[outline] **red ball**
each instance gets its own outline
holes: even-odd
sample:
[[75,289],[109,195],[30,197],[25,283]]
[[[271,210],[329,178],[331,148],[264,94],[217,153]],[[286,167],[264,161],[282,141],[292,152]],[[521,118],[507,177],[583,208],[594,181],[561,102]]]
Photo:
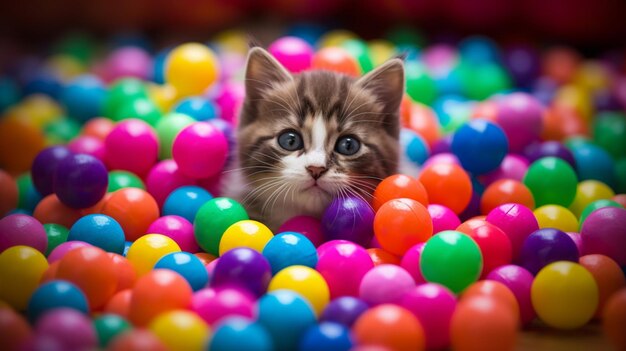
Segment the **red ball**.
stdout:
[[402,198],[389,201],[382,205],[375,216],[374,223],[374,231],[376,238],[382,247],[391,253],[401,256],[410,248],[419,243],[427,241],[433,235],[433,224],[428,210],[420,203],[414,200],[406,198]]

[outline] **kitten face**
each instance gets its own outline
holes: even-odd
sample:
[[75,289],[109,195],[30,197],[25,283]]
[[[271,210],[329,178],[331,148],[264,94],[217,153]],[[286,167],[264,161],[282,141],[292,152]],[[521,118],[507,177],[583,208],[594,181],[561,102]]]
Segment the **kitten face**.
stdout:
[[246,96],[238,127],[238,158],[246,189],[241,200],[254,217],[266,221],[279,221],[285,217],[297,214],[320,215],[334,197],[354,195],[369,201],[374,188],[381,179],[396,172],[398,162],[399,106],[404,89],[403,65],[399,59],[392,60],[359,79],[324,71],[312,71],[292,76],[263,49],[253,47],[249,56],[246,77]]

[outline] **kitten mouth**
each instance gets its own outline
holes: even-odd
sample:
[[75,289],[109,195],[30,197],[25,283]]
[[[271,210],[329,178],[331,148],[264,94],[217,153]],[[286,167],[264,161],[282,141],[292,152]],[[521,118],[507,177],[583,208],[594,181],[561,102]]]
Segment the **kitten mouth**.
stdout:
[[313,182],[309,185],[304,188],[304,191],[309,191],[313,192],[322,193],[330,195],[330,194],[327,190],[323,188],[319,182],[315,180],[313,180]]

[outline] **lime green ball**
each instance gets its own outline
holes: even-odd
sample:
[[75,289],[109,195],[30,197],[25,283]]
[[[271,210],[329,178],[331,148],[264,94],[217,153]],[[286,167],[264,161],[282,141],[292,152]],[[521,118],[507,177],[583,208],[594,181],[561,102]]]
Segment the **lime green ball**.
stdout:
[[162,114],[158,107],[147,97],[139,97],[129,101],[128,103],[120,106],[113,118],[114,120],[119,121],[124,119],[133,118],[140,119],[154,127],[162,117]]
[[125,188],[137,188],[145,190],[145,186],[142,180],[137,176],[133,173],[126,171],[116,170],[110,172],[108,177],[109,181],[108,185],[107,192],[113,192],[120,189]]
[[483,100],[495,94],[511,88],[511,78],[503,67],[497,64],[491,63],[475,64],[461,63],[458,70],[460,78],[461,87],[466,96],[471,99],[478,100]]
[[618,112],[607,112],[597,115],[593,124],[593,140],[595,144],[603,148],[615,159],[626,157],[626,114]]
[[418,31],[414,27],[408,26],[398,26],[393,28],[387,33],[386,38],[397,46],[416,46],[420,48],[424,47],[425,41],[424,36]]
[[370,71],[374,68],[369,47],[365,41],[357,39],[350,39],[342,42],[341,46],[349,52],[352,57],[356,59],[360,66],[363,73],[366,73]]
[[197,212],[194,223],[194,232],[196,240],[201,248],[207,252],[219,257],[219,245],[224,232],[233,224],[240,221],[249,219],[248,215],[244,207],[233,199],[221,197],[222,198],[215,198],[205,203]]
[[579,224],[579,228],[582,228],[583,223],[590,214],[596,210],[607,207],[612,207],[623,208],[623,206],[615,201],[606,199],[602,199],[593,202],[587,205],[582,212],[580,217]]
[[69,230],[62,225],[53,223],[48,223],[43,225],[47,235],[48,240],[48,244],[46,252],[47,257],[56,247],[65,242],[66,242],[69,234]]
[[616,186],[614,190],[618,193],[626,193],[626,157],[620,159],[615,162],[615,172]]
[[432,77],[427,72],[425,67],[421,63],[413,61],[405,63],[406,89],[409,96],[415,101],[425,104],[431,104],[437,97],[438,93],[436,85]]
[[559,158],[553,157],[544,157],[532,163],[524,177],[523,182],[529,189],[533,195],[537,207],[549,204],[554,204],[569,207],[573,201],[576,195],[578,180],[576,174],[570,165],[565,161]]
[[458,231],[442,231],[429,239],[426,243],[423,249],[420,260],[420,269],[423,276],[427,281],[441,284],[445,286],[455,293],[460,293],[466,288],[478,279],[482,270],[483,260],[480,248],[472,238]]
[[196,121],[195,119],[185,114],[177,113],[170,113],[159,120],[159,121],[156,125],[156,131],[159,141],[159,156],[161,160],[172,158],[172,147],[174,140],[181,130]]
[[105,116],[110,118],[114,118],[117,116],[120,109],[134,100],[138,98],[148,98],[147,90],[144,83],[140,80],[135,78],[123,78],[118,80],[111,85],[105,99],[103,112]]
[[130,329],[131,329],[131,324],[123,318],[115,314],[105,314],[100,316],[93,321],[94,328],[96,332],[99,342],[99,346],[103,348],[107,347],[110,342],[118,335]]
[[47,124],[44,128],[44,132],[52,144],[65,144],[77,136],[80,132],[81,128],[81,124],[73,119],[67,118],[62,118]]

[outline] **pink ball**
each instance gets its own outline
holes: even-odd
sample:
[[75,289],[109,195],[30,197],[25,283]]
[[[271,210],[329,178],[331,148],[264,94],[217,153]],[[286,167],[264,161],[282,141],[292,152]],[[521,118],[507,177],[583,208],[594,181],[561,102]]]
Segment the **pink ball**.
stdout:
[[141,177],[147,173],[157,160],[159,145],[157,137],[154,131],[148,124],[141,120],[137,119],[129,119],[118,123],[108,135],[105,140],[106,155],[105,158],[109,169],[113,170],[117,169],[130,171]]
[[134,47],[122,47],[112,52],[107,59],[104,66],[104,72],[106,80],[110,82],[123,77],[133,77],[145,80],[149,78],[152,71],[152,60],[149,54],[140,48]]
[[427,283],[418,286],[408,291],[403,295],[398,304],[414,314],[420,322],[423,328],[426,339],[426,348],[430,350],[435,349],[444,349],[448,347],[450,343],[450,322],[456,307],[457,302],[454,294],[444,286],[434,283]]
[[67,146],[69,150],[75,153],[79,153],[86,154],[90,155],[102,161],[105,161],[105,146],[104,142],[100,139],[95,137],[89,136],[79,136],[71,141]]
[[426,168],[431,165],[434,164],[444,163],[447,164],[455,164],[460,166],[460,162],[457,157],[453,154],[449,153],[440,153],[432,156],[427,159],[422,166],[422,169]]
[[512,179],[522,181],[529,167],[529,163],[524,157],[517,155],[510,154],[506,155],[499,167],[494,171],[487,174],[483,176],[484,185],[488,185],[498,180],[505,179]]
[[526,324],[530,322],[535,318],[536,314],[531,302],[531,289],[534,278],[530,272],[520,266],[514,265],[505,265],[492,270],[486,277],[487,280],[493,280],[502,283],[509,288],[516,298],[520,312],[520,318],[523,324]]
[[509,150],[512,152],[522,152],[525,147],[538,140],[543,127],[543,118],[544,108],[540,102],[531,95],[524,93],[513,93],[503,97],[497,101],[498,106],[496,120],[497,124],[504,130],[509,142]]
[[613,259],[621,266],[626,266],[626,209],[613,207],[605,207],[592,212],[583,223],[581,231],[583,246],[583,255],[594,254],[603,254]]
[[221,118],[230,123],[235,123],[241,105],[245,96],[245,89],[243,84],[237,83],[225,83],[222,87],[215,100],[220,108],[221,114]]
[[220,64],[220,79],[222,82],[226,82],[230,80],[242,71],[245,66],[246,62],[246,56],[233,52],[224,52],[219,54]]
[[349,296],[358,297],[361,280],[366,273],[375,266],[368,252],[362,247],[354,243],[345,241],[338,242],[329,242],[320,246],[318,250],[319,257],[316,269],[324,278],[328,285],[332,299],[342,296]]
[[97,345],[97,339],[96,332],[89,317],[80,312],[73,309],[65,308],[59,308],[46,313],[36,322],[36,335],[40,337],[49,337],[60,343],[65,350],[87,350],[94,349]]
[[191,178],[198,179],[210,177],[215,175],[222,171],[226,162],[228,155],[228,145],[227,140],[223,133],[216,128],[212,124],[205,122],[198,122],[190,125],[182,130],[174,140],[172,153],[174,159],[177,163],[181,172]]
[[382,264],[370,269],[363,277],[359,289],[359,297],[371,306],[388,303],[397,303],[405,293],[415,287],[415,282],[412,276],[403,268],[399,266],[391,264]]
[[219,260],[219,257],[218,257],[207,264],[205,267],[210,278],[211,276],[212,278],[215,267],[217,264]]
[[228,287],[220,289],[208,288],[197,291],[192,297],[191,310],[208,323],[212,325],[216,324],[222,318],[235,315],[249,318],[251,319],[255,317],[255,299],[248,293],[240,289]]
[[573,232],[566,232],[566,233],[572,240],[576,244],[579,254],[579,256],[583,256],[584,249],[583,248],[583,242],[582,237],[579,233]]
[[422,56],[422,59],[425,65],[433,72],[448,72],[455,66],[458,61],[458,52],[455,47],[447,44],[437,44],[439,45],[434,45],[425,50]]
[[200,250],[195,238],[193,224],[186,219],[182,217],[174,215],[167,215],[159,218],[150,225],[146,233],[154,234],[161,234],[169,237],[177,243],[182,251],[193,253],[199,252]]
[[46,232],[42,224],[34,217],[22,214],[13,214],[0,219],[0,253],[10,247],[21,245],[29,246],[45,254],[47,249],[48,241]]
[[510,239],[512,251],[512,257],[514,261],[519,257],[522,245],[527,237],[533,232],[539,229],[538,223],[532,211],[523,205],[519,204],[510,203],[501,205],[493,209],[486,217],[487,222],[495,225],[503,231]]
[[160,208],[164,205],[163,204],[172,191],[182,186],[191,185],[196,185],[196,181],[193,179],[181,173],[177,164],[173,159],[167,159],[169,160],[164,160],[153,166],[146,178],[146,190],[153,196]]
[[321,222],[317,219],[310,216],[306,216],[302,215],[293,217],[282,224],[278,229],[278,233],[290,231],[296,232],[301,234],[308,238],[312,242],[315,247],[319,247],[323,243],[323,238],[321,228]]
[[55,248],[50,253],[47,258],[49,263],[50,264],[61,259],[70,251],[77,248],[84,247],[88,247],[92,245],[82,241],[68,241],[63,243],[62,243]]
[[314,50],[306,41],[296,37],[287,36],[278,39],[269,46],[268,51],[288,70],[293,73],[298,73],[308,69],[311,67]]
[[459,217],[452,210],[447,207],[441,205],[435,204],[430,204],[427,208],[432,220],[433,226],[433,235],[446,230],[455,230],[461,223]]
[[418,243],[412,247],[407,250],[402,258],[400,266],[406,270],[412,277],[417,284],[425,283],[426,281],[423,277],[421,273],[420,266],[420,259],[425,243]]

